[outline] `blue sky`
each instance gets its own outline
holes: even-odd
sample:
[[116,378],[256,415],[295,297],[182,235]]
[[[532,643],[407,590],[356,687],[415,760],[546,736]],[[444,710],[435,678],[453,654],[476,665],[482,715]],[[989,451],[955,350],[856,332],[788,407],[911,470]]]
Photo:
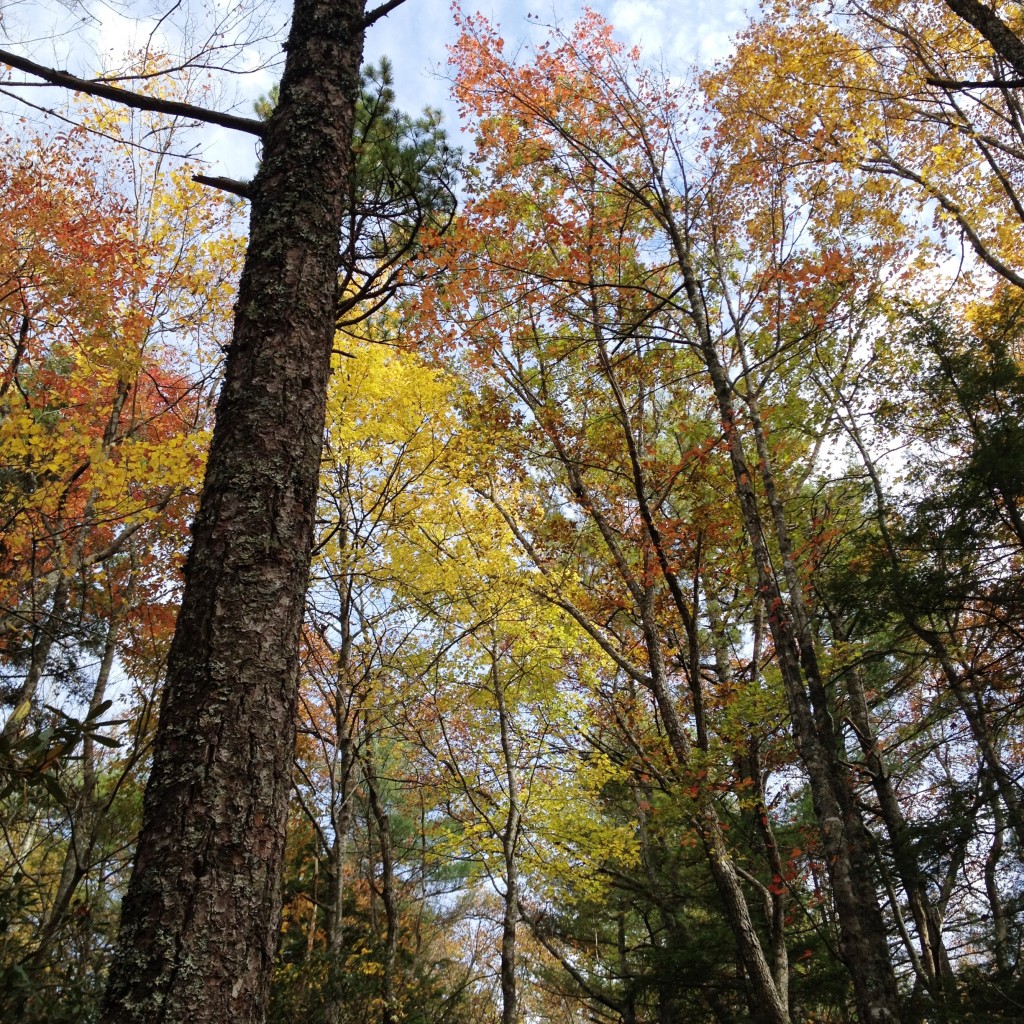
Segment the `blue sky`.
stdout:
[[[589,4],[613,24],[625,42],[639,44],[645,53],[673,68],[682,68],[696,61],[707,62],[726,55],[730,37],[746,24],[748,4],[738,0],[721,0],[717,3],[704,0],[598,0]],[[402,77],[399,83],[403,99],[407,94],[409,103],[422,94],[426,101],[440,105],[446,94],[447,84],[437,76],[444,70],[446,46],[455,39],[448,0],[406,0],[406,4],[370,31],[367,41],[367,56],[389,53]],[[477,10],[500,23],[507,40],[527,37],[531,31],[526,15],[533,14],[542,23],[573,22],[582,8],[582,4],[560,0],[516,0],[464,2],[465,10]]]
[[[174,34],[185,23],[159,19],[159,14],[174,7],[173,0],[0,0],[0,46],[15,49],[46,63],[87,75],[151,39],[171,50]],[[731,37],[746,24],[751,3],[735,0],[596,0],[590,5],[612,23],[625,43],[638,44],[651,60],[681,74],[693,62],[708,63],[727,54]],[[454,107],[449,101],[446,74],[447,46],[456,38],[448,0],[406,0],[405,4],[374,26],[368,35],[365,54],[368,61],[389,55],[395,69],[399,105],[413,112],[428,104],[445,110],[448,130],[455,135],[458,129]],[[236,64],[259,69],[240,76],[222,76],[217,106],[249,113],[253,99],[267,90],[277,76],[273,63],[281,54],[275,40],[286,21],[289,4],[283,0],[255,0],[250,6],[226,0],[187,0],[177,11],[189,10],[193,31],[202,36],[224,19],[229,19],[225,38],[252,40],[232,53]],[[477,10],[500,23],[506,40],[525,39],[538,31],[527,19],[528,13],[541,23],[573,22],[583,4],[566,0],[463,0],[466,10]],[[225,131],[205,130],[200,145],[215,172],[241,178],[250,174],[256,158],[252,140]],[[31,89],[23,93],[36,102],[60,104],[62,97]],[[0,111],[15,112],[11,102],[0,96]],[[254,12],[240,21],[238,11]]]

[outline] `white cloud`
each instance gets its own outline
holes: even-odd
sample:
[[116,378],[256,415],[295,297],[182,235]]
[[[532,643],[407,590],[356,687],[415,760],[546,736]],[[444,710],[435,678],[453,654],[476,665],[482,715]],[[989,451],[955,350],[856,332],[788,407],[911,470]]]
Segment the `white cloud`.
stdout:
[[[589,6],[608,19],[623,42],[638,46],[652,62],[662,64],[671,75],[682,74],[695,62],[707,66],[729,54],[732,36],[748,23],[746,0],[592,0]],[[410,0],[368,32],[365,55],[369,61],[387,54],[394,64],[399,105],[416,111],[427,104],[444,109],[449,132],[457,129],[457,114],[448,96],[447,48],[457,37],[447,0]],[[538,36],[536,24],[571,23],[580,15],[583,4],[547,0],[463,0],[468,13],[481,9],[485,16],[499,23],[507,42]]]
[[732,45],[731,39],[747,22],[746,3],[741,0],[724,0],[714,3],[696,0],[681,4],[670,0],[615,0],[598,6],[625,39],[638,46],[653,59],[661,59],[671,72],[696,63],[705,66],[728,55]]
[[100,59],[102,67],[122,67],[129,63],[134,55],[148,45],[153,49],[161,51],[168,49],[168,41],[155,20],[149,18],[139,19],[125,16],[98,0],[88,6],[89,18],[82,39],[88,44]]
[[[175,26],[173,18],[160,24],[154,14],[168,9],[172,0],[146,0],[131,4],[115,0],[88,0],[80,6],[64,0],[39,0],[14,7],[22,16],[17,29],[26,51],[47,62],[88,74],[97,71],[99,57],[109,65],[119,65],[145,45],[171,52],[185,44],[187,18]],[[640,46],[645,55],[672,75],[683,75],[693,62],[707,64],[728,54],[731,37],[746,24],[745,0],[592,0],[590,6],[610,21],[623,41]],[[365,47],[366,61],[389,55],[394,66],[398,104],[413,112],[428,104],[443,109],[450,134],[458,131],[456,109],[449,97],[448,46],[455,42],[456,32],[448,0],[409,0],[369,30]],[[286,0],[257,0],[250,6],[227,0],[207,0],[190,8],[197,18],[191,29],[208,33],[218,22],[229,31],[220,41],[237,47],[230,62],[245,75],[225,76],[218,104],[248,115],[253,100],[269,89],[279,71],[279,49],[273,40],[289,6]],[[547,0],[464,0],[467,12],[481,8],[485,16],[498,22],[508,43],[543,36],[541,25],[571,23],[581,13],[582,3]],[[207,132],[205,148],[215,160],[218,172],[240,177],[252,170],[250,139],[234,145],[223,132]],[[367,0],[371,8],[381,0]],[[144,17],[130,17],[132,10]]]

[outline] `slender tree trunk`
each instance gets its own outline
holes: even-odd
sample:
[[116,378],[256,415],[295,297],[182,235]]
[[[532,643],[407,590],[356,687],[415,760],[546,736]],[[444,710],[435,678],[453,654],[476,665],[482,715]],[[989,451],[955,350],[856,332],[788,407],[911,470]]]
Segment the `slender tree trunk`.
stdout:
[[323,1024],[341,1024],[344,1008],[341,996],[344,943],[344,870],[353,815],[352,796],[356,781],[355,768],[357,717],[353,709],[354,700],[349,686],[347,656],[339,656],[338,691],[335,695],[335,721],[340,765],[333,768],[331,817],[333,837],[327,852],[329,881],[326,914],[326,950],[328,958],[328,982],[321,1009]]
[[[49,954],[51,944],[66,920],[71,903],[80,883],[92,866],[92,860],[102,808],[97,804],[95,742],[88,734],[83,739],[82,768],[82,790],[71,813],[70,833],[58,882],[48,914],[44,917],[39,933],[38,945],[30,960],[31,967],[36,971],[44,965]],[[110,618],[103,654],[89,707],[90,717],[97,713],[104,700],[117,648],[117,637],[120,624],[116,612]]]
[[261,168],[251,186],[250,240],[240,285],[235,324],[172,648],[133,875],[123,906],[121,932],[102,1019],[107,1024],[245,1024],[263,1021],[276,948],[285,824],[294,740],[299,638],[308,575],[336,306],[339,234],[350,164],[352,126],[364,27],[363,0],[296,0],[279,103],[267,125]]
[[[739,431],[733,385],[707,318],[703,286],[694,269],[688,225],[679,219],[659,165],[653,164],[653,181],[658,199],[656,211],[668,235],[681,274],[690,317],[719,412],[734,479],[735,492],[755,565],[760,600],[765,610],[786,695],[796,748],[806,771],[840,925],[841,953],[853,981],[857,1010],[863,1024],[895,1024],[899,1019],[899,998],[882,915],[874,885],[869,833],[861,817],[851,774],[842,757],[841,736],[832,720],[827,693],[819,669],[813,635],[782,506],[776,491],[771,460],[755,402],[748,396],[748,406],[759,463],[757,469],[768,508],[764,516],[754,486],[754,471],[745,454],[744,434]],[[776,572],[767,538],[774,538],[781,558],[781,573]]]
[[617,917],[617,942],[619,978],[623,987],[623,1003],[620,1015],[622,1024],[637,1024],[636,1003],[635,993],[627,954],[626,937],[626,920],[624,912],[620,911]]
[[[26,702],[31,705],[34,701],[52,649],[65,622],[69,595],[69,580],[65,572],[61,571],[52,598],[49,610],[44,614],[41,623],[35,628],[28,670],[22,684],[12,702],[16,709]],[[26,727],[27,719],[17,718],[11,714],[0,732],[5,739],[13,739],[19,736]]]
[[385,913],[385,936],[382,987],[382,1024],[396,1024],[399,1017],[396,986],[396,964],[399,923],[391,829],[389,817],[381,800],[373,747],[368,742],[363,757],[364,773],[370,809],[378,831],[381,861],[381,880],[380,895]]
[[[850,720],[855,729],[878,802],[879,810],[891,843],[893,862],[906,895],[917,930],[921,953],[920,962],[924,972],[923,982],[940,1004],[955,996],[953,972],[943,940],[941,914],[928,894],[926,881],[916,854],[906,819],[901,808],[871,720],[862,677],[858,667],[852,666],[846,674],[846,687]],[[839,624],[834,622],[833,631],[841,641],[846,639]]]
[[954,662],[952,654],[945,640],[933,629],[923,626],[915,620],[905,617],[911,628],[930,648],[938,660],[950,691],[968,723],[973,739],[996,789],[1003,801],[1018,843],[1024,844],[1024,803],[1021,798],[1021,787],[1004,763],[999,750],[998,738],[988,717],[965,681],[965,675]]
[[[797,751],[806,770],[840,925],[841,951],[853,981],[857,1008],[862,1024],[893,1024],[900,1019],[896,980],[889,955],[884,922],[876,894],[869,836],[858,808],[851,776],[842,759],[841,739],[831,715],[827,695],[818,666],[812,632],[781,506],[776,493],[768,450],[755,407],[752,424],[760,463],[760,475],[769,507],[769,522],[762,516],[737,422],[730,381],[710,336],[705,333],[702,352],[717,399],[730,454],[737,496],[756,565],[760,598],[764,604],[789,707]],[[785,591],[774,569],[765,537],[774,534],[781,558]]]
[[504,828],[501,835],[505,880],[500,971],[500,980],[502,996],[501,1024],[514,1024],[518,1017],[518,997],[516,978],[518,907],[519,894],[518,849],[521,828],[521,810],[518,775],[511,740],[509,714],[505,698],[504,683],[501,678],[496,649],[491,649],[491,679],[499,718],[500,740],[508,794],[508,809]]
[[[974,741],[1004,803],[1018,841],[1024,844],[1024,807],[1021,800],[1021,788],[1002,762],[997,742],[983,708],[977,705],[967,683],[966,675],[957,664],[950,646],[937,630],[921,620],[914,612],[912,601],[903,601],[902,616],[907,626],[930,650],[937,660],[950,691],[968,723]],[[874,492],[876,505],[875,516],[892,568],[898,582],[902,572],[901,560],[889,530],[888,508],[879,474],[851,413],[846,429],[857,447]],[[898,583],[898,596],[903,599],[904,584]]]
[[[738,779],[748,777],[752,780],[756,803],[749,813],[750,831],[758,839],[768,868],[774,876],[783,877],[785,872],[769,814],[757,738],[751,734],[745,751],[736,755]],[[768,952],[776,988],[782,1005],[789,1006],[789,975],[790,971],[786,941],[787,893],[785,889],[762,888],[763,909],[769,940]],[[716,674],[722,683],[731,688],[735,682],[717,600],[709,596],[706,602]],[[753,674],[759,673],[764,613],[761,605],[756,605],[751,661]],[[711,593],[707,580],[704,587]]]
[[342,765],[337,781],[332,812],[333,839],[328,850],[328,890],[326,914],[326,950],[328,958],[328,983],[322,1006],[322,1017],[324,1024],[341,1024],[344,1008],[340,995],[342,980],[344,941],[344,870],[352,818],[352,791],[355,781],[354,767],[351,760],[354,756],[355,744],[351,736],[347,734],[339,739],[339,748]]
[[[774,975],[758,934],[717,813],[709,797],[700,797],[699,809],[694,822],[708,858],[709,867],[736,941],[741,961],[759,1010],[759,1018],[767,1024],[790,1024],[789,1011],[776,985]],[[684,767],[692,763],[692,748],[667,687],[664,661],[660,644],[651,626],[650,593],[647,594],[641,612],[648,652],[652,693],[663,721],[665,732],[678,763]]]
[[994,793],[991,780],[983,776],[982,780],[993,814],[993,836],[984,866],[985,885],[992,925],[993,953],[999,975],[1009,977],[1016,961],[1010,942],[1010,929],[1005,906],[999,887],[999,863],[1005,852],[1004,836],[1006,829],[1003,811]]
[[[709,867],[737,944],[738,953],[760,1011],[760,1018],[768,1024],[789,1024],[788,1007],[779,992],[757,930],[717,812],[709,796],[703,796],[693,822],[708,858]],[[611,528],[590,499],[578,467],[555,433],[550,437],[566,471],[573,493],[594,519],[638,608],[651,677],[648,683],[676,761],[685,770],[693,761],[692,746],[669,686],[660,631],[655,611],[652,585],[636,581]],[[648,500],[638,441],[631,429],[625,403],[600,338],[600,328],[595,317],[599,354],[603,360],[605,375],[613,389],[630,456],[634,490],[651,548],[650,552],[667,586],[688,638],[689,680],[697,728],[698,744],[705,750],[708,743],[700,688],[695,616],[688,606],[677,577],[670,564]],[[654,564],[644,564],[642,577],[645,581],[655,578]]]
[[[359,718],[352,663],[353,636],[352,625],[356,611],[353,600],[353,581],[349,573],[335,579],[338,601],[338,627],[341,639],[336,654],[336,682],[332,696],[336,751],[331,769],[331,816],[332,832],[327,849],[329,883],[326,914],[327,985],[320,1008],[323,1024],[341,1024],[345,1015],[342,994],[344,967],[344,870],[353,815],[353,793],[356,782]],[[337,541],[341,552],[351,552],[352,535],[346,509],[339,510]],[[344,494],[348,494],[348,481],[346,473],[341,485]]]
[[[36,628],[28,672],[13,703],[16,708],[26,702],[33,703],[53,647],[66,624],[72,577],[82,570],[83,554],[90,531],[90,522],[98,493],[94,489],[87,498],[77,532],[69,554],[65,554],[65,542],[59,539],[57,564],[53,571],[55,578],[49,610]],[[101,442],[102,453],[106,455],[110,452],[117,437],[123,410],[131,388],[130,381],[121,379],[118,383]],[[15,720],[13,714],[5,723],[2,734],[6,739],[20,734],[25,725],[25,719]],[[53,532],[53,537],[60,538],[64,531],[64,522],[59,518]]]

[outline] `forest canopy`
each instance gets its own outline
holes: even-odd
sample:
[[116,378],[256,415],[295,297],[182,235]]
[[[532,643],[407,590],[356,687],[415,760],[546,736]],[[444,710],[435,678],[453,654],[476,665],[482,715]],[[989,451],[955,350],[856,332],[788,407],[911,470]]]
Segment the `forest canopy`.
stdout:
[[[766,3],[721,62],[703,71],[661,66],[593,10],[513,44],[493,21],[458,9],[449,67],[466,149],[448,142],[437,111],[400,112],[386,63],[363,72],[338,258],[339,298],[304,616],[278,952],[265,1013],[276,1024],[560,1024],[1014,1022],[1024,1017],[1024,707],[1024,14],[1010,3]],[[0,134],[0,1017],[19,1022],[97,1021],[138,833],[156,718],[245,246],[245,185],[213,188],[175,155],[181,124],[88,99],[63,124]]]

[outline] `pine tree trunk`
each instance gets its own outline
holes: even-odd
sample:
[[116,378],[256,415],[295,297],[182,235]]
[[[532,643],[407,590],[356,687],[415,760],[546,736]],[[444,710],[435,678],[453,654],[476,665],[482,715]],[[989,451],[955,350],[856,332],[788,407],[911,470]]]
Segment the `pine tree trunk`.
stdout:
[[107,1023],[246,1024],[264,1019],[277,937],[285,819],[294,741],[299,636],[308,574],[337,293],[339,233],[350,163],[351,137],[364,25],[363,0],[296,0],[279,103],[267,127],[261,168],[252,185],[250,241],[240,287],[233,335],[171,653],[134,871],[123,906],[121,933],[102,1020]]

